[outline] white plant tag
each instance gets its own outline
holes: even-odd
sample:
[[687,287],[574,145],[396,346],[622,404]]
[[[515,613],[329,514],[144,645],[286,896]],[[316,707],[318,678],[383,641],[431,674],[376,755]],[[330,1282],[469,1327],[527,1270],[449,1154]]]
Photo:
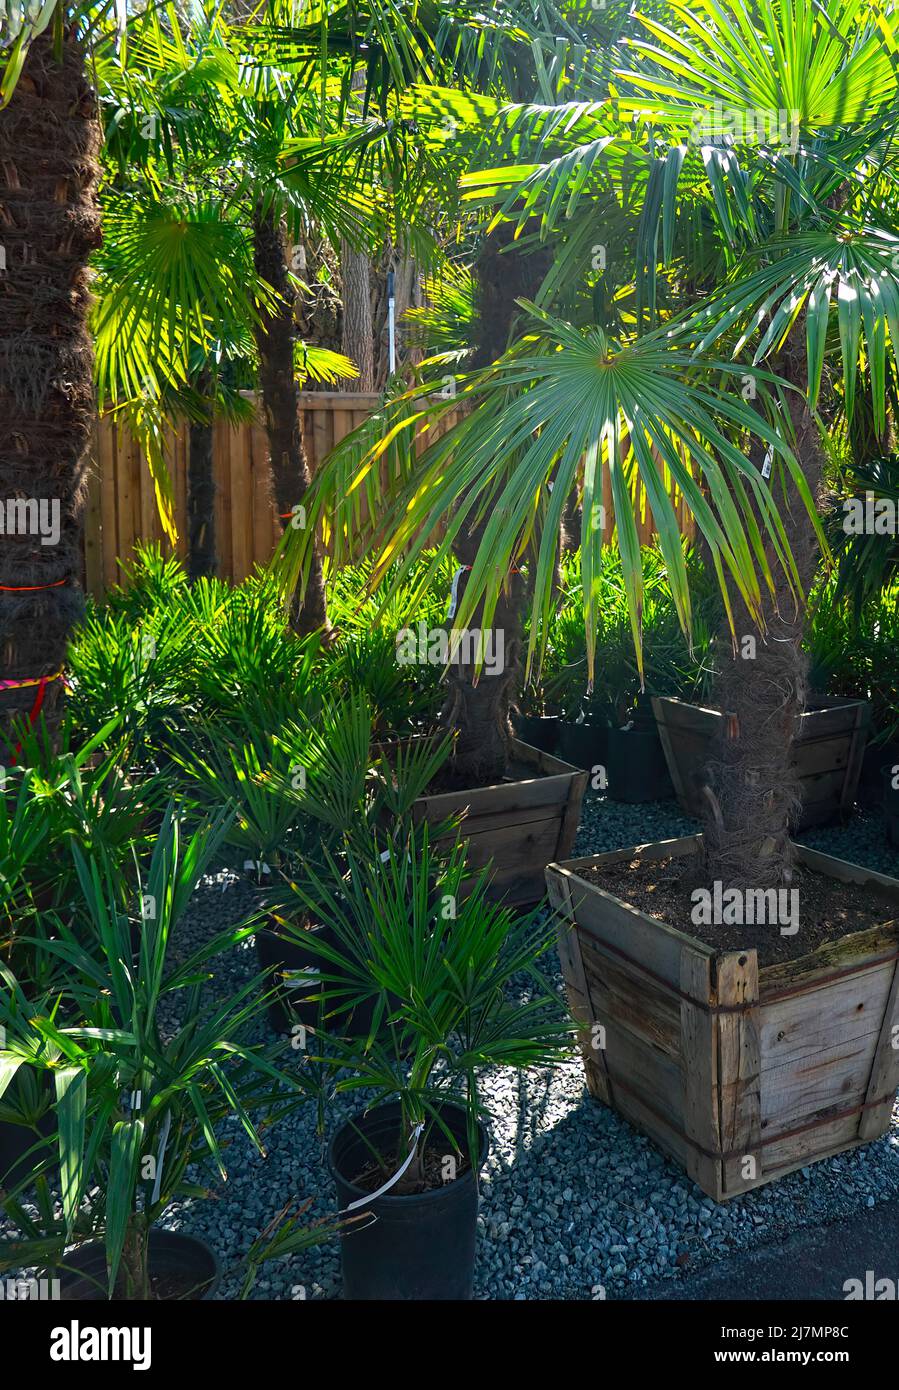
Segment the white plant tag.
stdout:
[[424,1123],[415,1126],[411,1138],[411,1146],[408,1154],[403,1164],[391,1178],[373,1193],[356,1200],[343,1209],[348,1212],[367,1205],[386,1193],[398,1182],[410,1165],[415,1154],[418,1140],[424,1128]]
[[449,605],[446,617],[447,622],[452,620],[456,613],[458,606],[458,589],[460,580],[467,567],[461,566],[456,569],[453,575]]

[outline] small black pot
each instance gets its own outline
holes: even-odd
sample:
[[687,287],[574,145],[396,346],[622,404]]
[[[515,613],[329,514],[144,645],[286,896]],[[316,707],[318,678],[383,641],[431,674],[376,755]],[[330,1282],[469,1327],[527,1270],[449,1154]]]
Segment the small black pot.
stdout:
[[863,755],[861,771],[855,799],[862,805],[876,808],[881,805],[884,785],[884,766],[899,765],[899,743],[881,743],[867,745]]
[[[28,1127],[4,1121],[0,1123],[0,1190],[11,1190],[24,1180],[37,1161],[44,1156],[43,1151],[34,1147],[40,1142],[37,1134]],[[43,1139],[51,1139],[56,1133],[56,1115],[51,1113],[39,1119],[37,1127]],[[34,1148],[34,1153],[28,1153]]]
[[[183,1287],[181,1298],[192,1301],[204,1301],[213,1299],[221,1280],[221,1267],[216,1254],[204,1241],[192,1235],[153,1228],[149,1238],[149,1257],[151,1277],[172,1282]],[[77,1248],[65,1256],[66,1268],[58,1272],[61,1301],[104,1301],[107,1275],[105,1244],[100,1241],[91,1241]]]
[[899,848],[899,788],[893,787],[893,782],[897,775],[894,771],[895,763],[891,762],[882,767],[883,791],[883,806],[886,824],[888,842],[893,846]]
[[[468,1300],[472,1297],[478,1213],[478,1170],[486,1159],[489,1145],[487,1130],[479,1124],[480,1151],[477,1165],[443,1187],[413,1195],[387,1194],[357,1208],[355,1214],[364,1214],[366,1219],[340,1233],[344,1299],[352,1300],[428,1301]],[[390,1152],[396,1143],[400,1122],[400,1105],[391,1103],[359,1114],[335,1133],[328,1148],[327,1163],[335,1183],[340,1210],[367,1194],[352,1181],[371,1159],[370,1145],[380,1152]],[[467,1143],[466,1114],[461,1108],[447,1104],[440,1115],[464,1154]],[[449,1147],[444,1135],[436,1127],[431,1131],[434,1142]]]
[[590,771],[596,767],[606,767],[608,755],[608,739],[609,729],[606,723],[585,721],[581,723],[561,722],[558,746],[558,757],[576,767]]
[[[269,929],[262,929],[255,932],[257,955],[261,969],[267,970],[266,990],[277,989],[278,993],[269,1004],[267,1012],[270,1026],[276,1032],[289,1034],[298,1023],[311,1030],[320,1026],[319,1002],[305,997],[320,991],[319,975],[323,967],[327,970],[334,968],[318,952],[291,938]],[[320,1021],[323,1028],[350,1038],[367,1038],[374,1016],[375,1002],[372,998],[363,1002],[352,1011]],[[308,971],[308,983],[283,981],[284,971]],[[337,945],[334,935],[327,927],[317,927],[316,933],[326,944]]]
[[[319,988],[318,977],[322,961],[321,955],[291,939],[269,929],[260,929],[254,934],[259,967],[267,972],[266,990],[278,989],[278,994],[270,1001],[267,1012],[270,1025],[275,1032],[289,1032],[297,1022],[311,1029],[317,1025],[319,1005],[305,997]],[[309,971],[308,984],[286,983],[283,978],[283,971]],[[330,942],[332,938],[326,934],[325,939]]]
[[668,799],[675,795],[660,739],[657,730],[635,729],[609,729],[608,734],[608,755],[607,768],[609,797],[614,800],[633,804]]
[[549,754],[555,753],[558,747],[560,732],[560,719],[556,716],[520,715],[516,721],[517,735],[525,743]]

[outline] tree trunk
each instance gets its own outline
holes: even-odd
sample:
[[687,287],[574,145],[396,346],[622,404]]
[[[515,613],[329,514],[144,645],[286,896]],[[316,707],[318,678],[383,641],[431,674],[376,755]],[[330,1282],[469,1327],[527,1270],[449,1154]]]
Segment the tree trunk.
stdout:
[[294,307],[294,320],[299,338],[308,344],[338,352],[342,352],[343,332],[343,307],[337,287],[339,283],[339,265],[335,254],[323,234],[305,230],[300,234],[301,239],[293,249],[292,270],[307,287],[306,291],[297,295]]
[[152,1294],[149,1267],[149,1243],[150,1229],[141,1216],[132,1215],[127,1228],[121,1259],[122,1281],[124,1287],[122,1296],[125,1300],[148,1301]]
[[[292,284],[288,274],[284,236],[273,214],[258,209],[254,218],[254,260],[257,273],[275,289],[280,297],[273,313],[265,315],[256,330],[256,344],[259,357],[259,380],[268,441],[275,502],[283,530],[304,515],[299,509],[311,481],[302,435],[299,392],[294,366],[295,329]],[[326,596],[320,553],[315,545],[305,595],[295,594],[291,606],[291,626],[301,635],[328,628]]]
[[[457,731],[452,759],[447,770],[448,782],[460,788],[483,786],[501,781],[507,770],[512,732],[510,713],[517,696],[521,664],[523,617],[528,593],[522,576],[515,570],[507,576],[494,613],[491,628],[495,644],[502,643],[502,664],[494,675],[483,669],[478,678],[475,661],[456,660],[448,669],[449,694],[440,718],[446,726]],[[476,265],[477,283],[473,368],[487,368],[507,348],[519,310],[515,299],[534,297],[549,268],[549,250],[526,253],[512,245],[512,228],[503,225],[484,240]],[[466,575],[477,554],[488,518],[460,532],[452,548],[463,569],[458,585],[459,599],[465,593]],[[481,606],[472,620],[472,628],[481,627]]]
[[[489,637],[485,635],[485,651],[490,652],[486,644],[492,637],[493,672],[488,661],[477,676],[477,662],[461,649],[459,658],[452,662],[447,672],[448,696],[441,714],[441,723],[457,732],[452,757],[446,773],[449,783],[460,788],[487,786],[500,782],[507,772],[512,731],[510,712],[517,694],[521,665],[523,617],[526,601],[526,590],[523,578],[517,571],[509,575],[494,611]],[[461,566],[471,569],[482,541],[485,523],[459,534],[453,548]],[[483,608],[480,604],[467,631],[482,630]],[[460,598],[464,590],[465,572],[457,585]]]
[[[716,702],[726,716],[708,765],[707,810],[704,820],[705,871],[708,882],[721,881],[725,888],[780,887],[790,884],[795,856],[790,837],[790,823],[800,811],[799,781],[791,768],[793,745],[806,704],[808,659],[802,649],[805,610],[790,594],[783,571],[768,548],[767,554],[775,584],[775,596],[765,595],[765,633],[759,632],[739,598],[733,602],[738,654],[723,661]],[[785,497],[778,491],[777,500],[804,594],[808,592],[821,555],[812,522],[792,484]],[[796,454],[814,498],[820,490],[824,458],[817,427],[799,395],[790,393],[790,407],[796,439]],[[781,374],[801,385],[799,364],[786,363]],[[718,636],[722,651],[733,650],[730,631],[725,622]]]
[[[91,341],[87,326],[89,304],[88,257],[101,240],[97,190],[100,135],[95,96],[88,80],[83,51],[70,29],[65,35],[60,62],[55,58],[48,34],[33,42],[12,100],[0,113],[0,409],[0,495],[6,523],[0,549],[0,680],[40,682],[0,691],[0,763],[15,750],[14,722],[43,715],[52,730],[61,716],[63,684],[59,677],[71,632],[82,611],[80,572],[88,447],[95,419]],[[49,525],[34,525],[42,510]]]
[[370,277],[370,262],[367,253],[355,251],[344,239],[341,245],[340,261],[343,307],[343,339],[342,350],[357,366],[359,374],[350,384],[356,392],[373,392],[375,388],[374,365],[374,341],[371,306]]
[[[213,463],[213,427],[211,418],[203,421],[191,421],[189,429],[187,496],[188,524],[188,572],[191,580],[215,576],[218,567],[217,542],[215,527],[215,500],[216,492]],[[214,388],[210,375],[206,373],[199,384],[200,393],[210,399]]]

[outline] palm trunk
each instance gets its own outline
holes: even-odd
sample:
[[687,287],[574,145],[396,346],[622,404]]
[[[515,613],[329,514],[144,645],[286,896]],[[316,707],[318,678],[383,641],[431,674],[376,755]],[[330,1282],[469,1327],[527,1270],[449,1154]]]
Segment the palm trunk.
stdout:
[[359,373],[352,383],[353,390],[370,394],[375,390],[374,339],[371,304],[370,261],[367,253],[354,250],[344,239],[341,246],[340,264],[343,306],[343,333],[342,352],[356,364]]
[[[299,390],[294,368],[295,330],[292,286],[287,269],[285,244],[281,228],[272,213],[257,210],[254,220],[254,259],[257,273],[277,291],[280,299],[273,313],[265,315],[256,330],[260,387],[270,454],[273,490],[283,529],[294,522],[294,508],[301,504],[311,481],[302,435]],[[320,553],[315,545],[305,594],[295,593],[291,607],[291,626],[301,634],[328,628],[326,595]]]
[[[496,642],[502,640],[502,665],[495,675],[484,669],[478,677],[476,662],[455,661],[448,671],[449,694],[440,721],[456,732],[453,756],[447,775],[450,782],[460,788],[489,785],[501,781],[507,771],[513,730],[510,715],[518,693],[524,612],[527,596],[524,580],[516,571],[507,576],[490,625]],[[512,245],[512,228],[504,225],[485,239],[477,263],[476,339],[472,365],[478,370],[487,366],[506,350],[518,312],[517,298],[533,298],[548,270],[548,252],[524,253]],[[452,547],[461,566],[470,568],[478,551],[487,519],[460,532]],[[465,593],[465,568],[458,586],[459,599]],[[480,610],[472,620],[472,627],[481,626]]]
[[[218,567],[217,542],[215,527],[215,504],[216,488],[214,475],[213,431],[212,418],[191,421],[189,429],[187,496],[188,528],[188,572],[191,580],[215,576]],[[205,370],[197,383],[199,392],[210,404],[210,418],[214,386],[211,373]]]
[[148,1301],[151,1297],[151,1289],[149,1269],[149,1243],[150,1229],[141,1217],[132,1216],[127,1229],[122,1254],[121,1265],[124,1287],[124,1300]]
[[297,295],[294,307],[294,320],[298,337],[308,344],[338,352],[342,351],[343,308],[339,292],[339,265],[336,255],[323,235],[306,230],[300,233],[301,240],[294,246],[291,261],[292,269],[307,287],[305,292]]
[[[61,716],[63,684],[59,677],[71,632],[83,609],[79,582],[88,448],[95,417],[91,342],[87,326],[89,303],[87,259],[100,240],[100,214],[96,195],[100,133],[95,96],[88,80],[83,51],[71,30],[65,36],[59,61],[47,34],[33,43],[10,105],[0,111],[0,234],[6,270],[0,269],[0,495],[6,523],[0,549],[0,679],[17,682],[49,678],[46,685],[16,685],[0,692],[0,762],[5,761],[14,723],[43,715],[52,730]],[[33,524],[41,506],[50,526]]]
[[[721,881],[725,888],[780,887],[790,884],[795,856],[789,832],[800,808],[799,782],[791,766],[794,743],[806,702],[807,657],[802,649],[805,612],[790,593],[779,563],[768,553],[775,586],[775,596],[766,596],[764,611],[766,631],[760,635],[742,603],[734,603],[736,636],[754,639],[723,664],[716,702],[725,714],[721,734],[708,765],[707,810],[703,826],[707,881]],[[807,592],[821,556],[812,522],[795,489],[790,485],[785,500],[779,493],[778,503],[803,590]],[[796,454],[814,497],[821,486],[823,455],[816,423],[798,396],[791,396],[791,411],[796,438]],[[719,635],[722,651],[732,648],[731,634],[725,623]],[[801,372],[788,362],[782,373],[801,383]]]

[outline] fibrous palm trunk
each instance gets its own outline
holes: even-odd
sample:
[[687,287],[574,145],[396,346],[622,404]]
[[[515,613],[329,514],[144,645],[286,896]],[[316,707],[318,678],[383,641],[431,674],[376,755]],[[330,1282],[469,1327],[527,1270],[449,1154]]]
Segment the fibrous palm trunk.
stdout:
[[188,573],[192,580],[216,575],[217,566],[215,523],[215,487],[213,457],[213,427],[210,421],[192,421],[189,427],[189,451],[187,497],[188,519]]
[[[440,719],[457,733],[447,779],[460,788],[487,785],[500,781],[507,771],[513,731],[509,717],[518,692],[526,589],[522,576],[515,569],[506,576],[490,626],[497,651],[502,650],[502,664],[492,675],[485,666],[478,675],[476,661],[456,660],[448,671],[449,693]],[[533,298],[549,269],[548,251],[524,252],[513,242],[513,227],[504,224],[486,238],[476,265],[475,348],[471,365],[478,370],[488,366],[506,350],[518,311],[517,298]],[[486,517],[461,530],[452,547],[462,569],[458,585],[459,599],[464,594],[466,578],[481,543]],[[471,630],[481,625],[480,608],[470,623]]]
[[[83,607],[79,579],[88,447],[95,418],[91,342],[87,326],[89,299],[87,260],[100,239],[100,214],[96,195],[100,133],[95,97],[87,77],[84,54],[73,32],[66,32],[59,56],[47,34],[33,43],[10,104],[0,112],[0,414],[0,494],[5,524],[0,545],[0,681],[12,683],[0,689],[0,763],[16,745],[12,724],[41,715],[52,730],[60,717],[63,688],[61,675],[68,639]],[[42,503],[50,527],[34,528]]]
[[204,368],[196,382],[197,392],[208,405],[209,413],[205,418],[191,420],[188,432],[188,468],[187,491],[188,535],[188,572],[191,580],[214,576],[218,565],[215,524],[215,506],[216,488],[214,472],[214,442],[212,418],[212,405],[215,389],[212,371]]
[[[799,783],[792,764],[793,748],[807,699],[807,658],[802,648],[805,611],[790,591],[782,568],[769,552],[775,592],[764,599],[765,632],[760,634],[742,602],[733,603],[738,653],[722,663],[716,701],[726,717],[709,762],[704,823],[705,877],[728,888],[779,887],[790,884],[795,856],[789,830],[800,808]],[[821,555],[812,521],[792,484],[776,496],[803,592],[807,593]],[[824,458],[817,426],[798,393],[791,393],[790,409],[795,435],[795,451],[814,498],[820,490]],[[781,372],[801,387],[803,379],[798,363],[786,362]],[[722,650],[729,651],[733,641],[726,623],[718,634]]]
[[[258,209],[254,218],[254,257],[256,272],[278,292],[279,298],[273,312],[264,314],[255,332],[259,361],[259,381],[269,448],[273,488],[282,529],[302,519],[302,501],[310,483],[310,473],[302,435],[299,388],[294,368],[295,325],[293,307],[294,294],[287,267],[285,243],[281,228],[272,211]],[[320,553],[316,545],[313,550],[309,576],[304,595],[295,594],[291,607],[291,626],[301,634],[328,628],[326,596]]]

